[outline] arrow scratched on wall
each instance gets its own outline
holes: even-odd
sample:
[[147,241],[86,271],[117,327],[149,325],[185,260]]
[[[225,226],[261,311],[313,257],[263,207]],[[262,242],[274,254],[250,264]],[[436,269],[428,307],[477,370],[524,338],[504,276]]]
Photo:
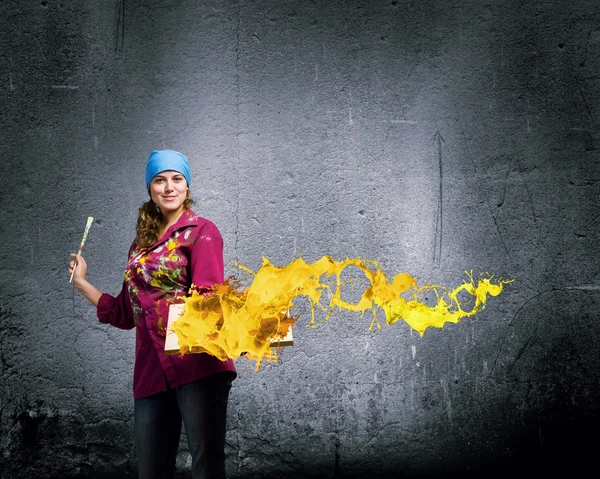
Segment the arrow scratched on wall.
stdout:
[[438,264],[439,267],[441,260],[443,238],[443,165],[442,144],[445,145],[445,141],[438,129],[432,139],[436,147],[436,153],[438,161],[439,171],[439,192],[438,207],[434,240],[433,262]]
[[117,22],[116,36],[115,51],[118,54],[122,54],[123,50],[124,42],[124,34],[125,12],[125,0],[120,0],[118,5]]

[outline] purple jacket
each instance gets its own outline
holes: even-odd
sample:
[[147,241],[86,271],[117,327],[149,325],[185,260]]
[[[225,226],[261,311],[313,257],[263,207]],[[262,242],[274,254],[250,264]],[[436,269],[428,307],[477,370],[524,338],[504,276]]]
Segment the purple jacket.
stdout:
[[206,353],[165,355],[164,350],[169,304],[181,302],[192,285],[199,291],[207,291],[213,284],[224,282],[223,240],[216,226],[208,220],[200,217],[190,210],[186,210],[157,243],[149,248],[138,248],[134,243],[131,247],[122,290],[116,297],[103,293],[98,302],[97,313],[100,322],[109,324],[122,329],[136,328],[136,345],[133,390],[135,400],[167,390],[167,382],[173,388],[209,375],[226,371],[237,373],[232,360],[222,361]]

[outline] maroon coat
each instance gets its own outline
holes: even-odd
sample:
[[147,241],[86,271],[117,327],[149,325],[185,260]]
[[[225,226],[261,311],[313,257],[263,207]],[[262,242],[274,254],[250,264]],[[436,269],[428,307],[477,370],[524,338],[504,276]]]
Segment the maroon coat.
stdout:
[[209,375],[226,371],[236,372],[232,359],[223,362],[208,353],[166,355],[164,350],[169,304],[182,302],[181,298],[187,295],[192,284],[198,291],[205,291],[213,285],[224,281],[223,240],[216,226],[208,220],[200,217],[190,210],[186,210],[155,245],[148,248],[138,248],[134,243],[131,247],[122,290],[116,297],[103,293],[98,302],[97,313],[100,322],[109,324],[122,329],[136,328],[136,345],[133,390],[135,400],[167,390],[167,382],[173,388]]

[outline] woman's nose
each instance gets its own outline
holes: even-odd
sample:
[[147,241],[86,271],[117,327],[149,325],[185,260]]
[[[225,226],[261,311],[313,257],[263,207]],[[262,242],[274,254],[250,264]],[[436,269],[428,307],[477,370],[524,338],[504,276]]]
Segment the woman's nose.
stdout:
[[172,181],[168,180],[166,181],[165,182],[165,190],[168,191],[172,191],[174,188],[174,183]]

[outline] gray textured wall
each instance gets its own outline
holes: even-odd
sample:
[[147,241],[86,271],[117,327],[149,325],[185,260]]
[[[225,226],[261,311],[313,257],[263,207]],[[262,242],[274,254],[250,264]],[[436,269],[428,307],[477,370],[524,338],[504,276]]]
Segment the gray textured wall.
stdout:
[[[1,241],[0,478],[135,476],[131,388],[134,335],[97,324],[93,309],[68,285],[67,254],[77,248],[88,214],[96,217],[85,248],[90,280],[106,292],[118,292],[139,204],[145,199],[143,177],[147,155],[153,148],[177,148],[190,156],[197,211],[215,222],[224,234],[226,258],[259,267],[262,255],[281,265],[300,255],[311,261],[327,253],[339,259],[357,256],[380,260],[386,273],[409,272],[420,281],[459,285],[466,269],[516,279],[481,315],[419,336],[403,323],[373,331],[355,314],[339,314],[316,330],[297,324],[294,345],[257,373],[248,361],[238,360],[239,376],[232,389],[227,450],[230,477],[337,477],[509,470],[572,472],[589,462],[599,424],[599,297],[600,80],[600,3],[596,1],[474,0],[314,0],[205,0],[3,1],[0,8]],[[185,474],[187,455],[182,441],[180,471]]]

